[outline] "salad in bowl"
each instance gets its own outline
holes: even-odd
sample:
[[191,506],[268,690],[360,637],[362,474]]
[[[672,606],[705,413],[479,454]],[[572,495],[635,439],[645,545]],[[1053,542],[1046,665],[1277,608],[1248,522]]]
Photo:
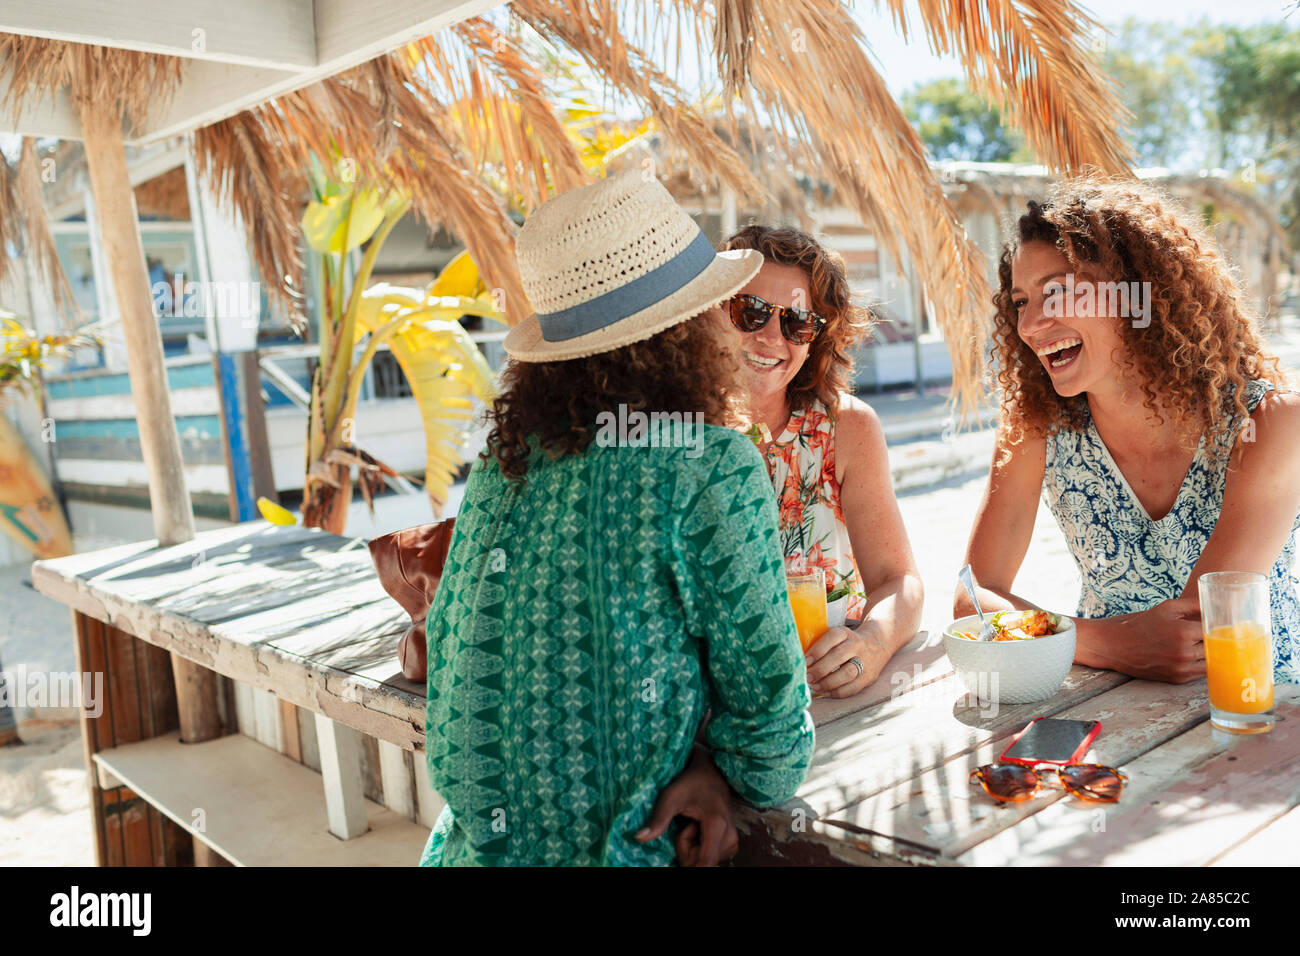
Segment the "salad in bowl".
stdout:
[[1058,614],[1038,609],[1025,611],[997,611],[988,616],[982,628],[976,632],[952,630],[952,635],[974,641],[1017,641],[1030,640],[1061,632],[1063,617]]

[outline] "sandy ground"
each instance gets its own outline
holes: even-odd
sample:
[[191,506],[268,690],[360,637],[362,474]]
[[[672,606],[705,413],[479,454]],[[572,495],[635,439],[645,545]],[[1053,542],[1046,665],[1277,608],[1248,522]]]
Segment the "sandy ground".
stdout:
[[0,866],[94,866],[94,861],[88,795],[78,724],[30,720],[22,722],[19,729],[23,744],[0,749]]

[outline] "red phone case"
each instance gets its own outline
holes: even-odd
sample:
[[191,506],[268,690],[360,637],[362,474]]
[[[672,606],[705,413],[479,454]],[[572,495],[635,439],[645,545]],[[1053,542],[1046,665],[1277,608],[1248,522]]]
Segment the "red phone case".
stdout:
[[1014,736],[1000,755],[998,759],[999,763],[1011,763],[1031,767],[1043,765],[1063,766],[1072,763],[1078,762],[1087,751],[1100,733],[1101,727],[1100,721],[1094,722],[1094,726],[1069,758],[1062,760],[1030,759],[1026,758],[1008,757],[1007,752],[1012,749],[1022,736],[1032,728],[1035,723],[1045,718],[1040,717],[1034,719],[1021,731]]

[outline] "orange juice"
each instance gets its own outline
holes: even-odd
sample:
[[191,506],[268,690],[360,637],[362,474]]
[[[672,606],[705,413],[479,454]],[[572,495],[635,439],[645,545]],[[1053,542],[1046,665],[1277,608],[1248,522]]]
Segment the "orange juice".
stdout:
[[1204,637],[1209,695],[1212,706],[1230,714],[1255,714],[1271,710],[1274,702],[1271,653],[1272,645],[1270,632],[1255,621],[1244,621],[1235,624],[1215,627]]
[[805,653],[828,629],[828,622],[824,574],[820,570],[809,574],[787,576],[788,593],[802,649]]

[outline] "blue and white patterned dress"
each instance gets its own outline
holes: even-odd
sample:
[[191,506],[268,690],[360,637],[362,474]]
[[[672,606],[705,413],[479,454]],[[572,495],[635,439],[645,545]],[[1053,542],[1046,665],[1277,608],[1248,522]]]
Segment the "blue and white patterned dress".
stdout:
[[[1137,499],[1088,416],[1082,430],[1064,428],[1047,438],[1043,496],[1063,532],[1083,582],[1077,612],[1081,618],[1103,618],[1145,610],[1181,594],[1217,522],[1222,507],[1226,478],[1226,456],[1214,454],[1203,437],[1171,511],[1154,522]],[[1300,604],[1292,571],[1300,513],[1292,525],[1292,533],[1269,574],[1272,627],[1275,645],[1275,682],[1300,683]],[[1247,384],[1246,407],[1252,413],[1272,384],[1258,379]],[[1230,449],[1245,421],[1237,420],[1218,441],[1221,452]]]

